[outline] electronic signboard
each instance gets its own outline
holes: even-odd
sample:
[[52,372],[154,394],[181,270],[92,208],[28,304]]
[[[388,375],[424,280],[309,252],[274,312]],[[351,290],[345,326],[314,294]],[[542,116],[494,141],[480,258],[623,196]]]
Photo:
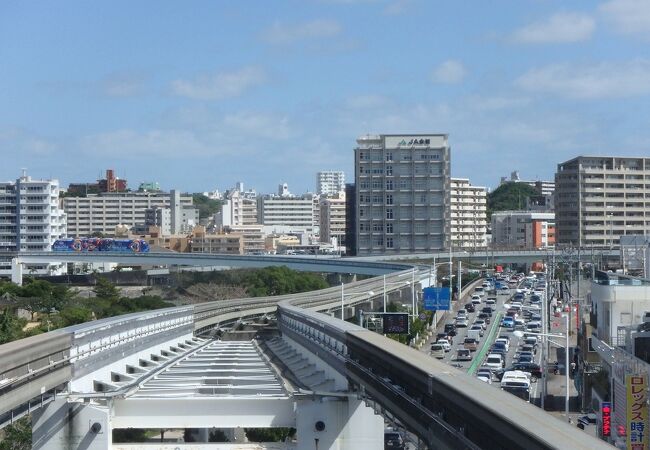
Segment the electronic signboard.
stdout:
[[382,315],[383,319],[383,334],[409,334],[409,315],[406,313],[391,313]]

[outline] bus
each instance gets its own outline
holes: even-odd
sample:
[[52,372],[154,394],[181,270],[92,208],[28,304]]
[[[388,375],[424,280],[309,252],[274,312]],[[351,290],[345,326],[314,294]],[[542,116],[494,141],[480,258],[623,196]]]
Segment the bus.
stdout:
[[509,392],[528,402],[530,401],[530,381],[529,374],[522,371],[516,370],[514,371],[506,371],[502,377],[500,385],[502,390]]

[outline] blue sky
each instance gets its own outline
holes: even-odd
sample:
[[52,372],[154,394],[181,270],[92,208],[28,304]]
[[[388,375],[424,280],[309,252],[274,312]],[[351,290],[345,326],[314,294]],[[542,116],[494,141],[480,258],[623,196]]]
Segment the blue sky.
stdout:
[[161,0],[96,2],[1,2],[0,12],[0,180],[15,179],[24,166],[33,177],[58,177],[62,183],[92,181],[106,168],[113,168],[135,188],[140,181],[159,181],[164,188],[197,191],[228,188],[239,180],[261,192],[274,191],[278,183],[286,181],[294,193],[313,189],[317,170],[343,170],[352,181],[355,138],[366,133],[449,133],[452,150],[452,176],[469,177],[474,185],[497,186],[500,177],[518,169],[524,179],[552,179],[557,163],[581,154],[649,156],[650,152],[650,1],[644,0],[567,1],[519,0],[456,2],[425,0],[326,0],[166,2]]

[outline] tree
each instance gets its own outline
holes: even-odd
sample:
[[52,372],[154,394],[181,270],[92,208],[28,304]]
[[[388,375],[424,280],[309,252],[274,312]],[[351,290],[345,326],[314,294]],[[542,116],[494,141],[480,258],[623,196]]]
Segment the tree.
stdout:
[[120,293],[116,286],[105,278],[101,277],[97,277],[96,284],[93,290],[97,298],[110,301],[111,303],[119,301]]
[[8,343],[15,340],[20,339],[24,336],[23,328],[26,324],[26,320],[17,317],[5,309],[5,310],[0,313],[0,344]]
[[26,416],[3,429],[4,437],[0,442],[0,450],[28,450],[32,448],[32,433],[31,420],[30,416]]
[[294,436],[297,430],[293,428],[245,428],[246,437],[252,442],[282,442],[288,437]]
[[221,201],[208,198],[208,197],[200,193],[193,193],[192,196],[194,206],[199,210],[199,218],[211,218],[214,214],[220,210],[222,203]]
[[488,194],[487,203],[487,208],[488,220],[494,211],[516,210],[523,209],[526,203],[526,199],[532,196],[537,195],[537,191],[531,186],[524,183],[512,182],[508,182],[502,184],[495,190]]

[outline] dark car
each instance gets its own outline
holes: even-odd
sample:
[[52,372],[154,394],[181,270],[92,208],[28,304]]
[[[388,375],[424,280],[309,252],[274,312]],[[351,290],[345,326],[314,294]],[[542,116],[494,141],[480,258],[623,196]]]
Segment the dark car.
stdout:
[[448,333],[453,330],[454,332],[456,329],[456,328],[455,324],[451,323],[446,323],[444,327],[444,330],[447,334]]
[[484,320],[486,324],[489,324],[490,322],[490,315],[487,314],[483,312],[481,313],[479,313],[478,318]]
[[399,432],[390,432],[386,431],[384,434],[384,450],[405,450],[405,445],[404,440]]
[[464,308],[469,312],[475,312],[475,307],[473,303],[468,303],[464,305]]
[[493,311],[493,309],[492,308],[488,306],[489,307],[483,307],[481,310],[481,312],[486,314],[490,316],[491,318]]
[[537,350],[537,346],[535,345],[527,344],[523,344],[522,346],[521,344],[520,351],[523,352],[531,352],[532,354],[536,354]]
[[531,378],[538,379],[542,376],[541,368],[538,364],[532,363],[525,363],[515,363],[510,370],[518,370],[529,373],[531,374]]

